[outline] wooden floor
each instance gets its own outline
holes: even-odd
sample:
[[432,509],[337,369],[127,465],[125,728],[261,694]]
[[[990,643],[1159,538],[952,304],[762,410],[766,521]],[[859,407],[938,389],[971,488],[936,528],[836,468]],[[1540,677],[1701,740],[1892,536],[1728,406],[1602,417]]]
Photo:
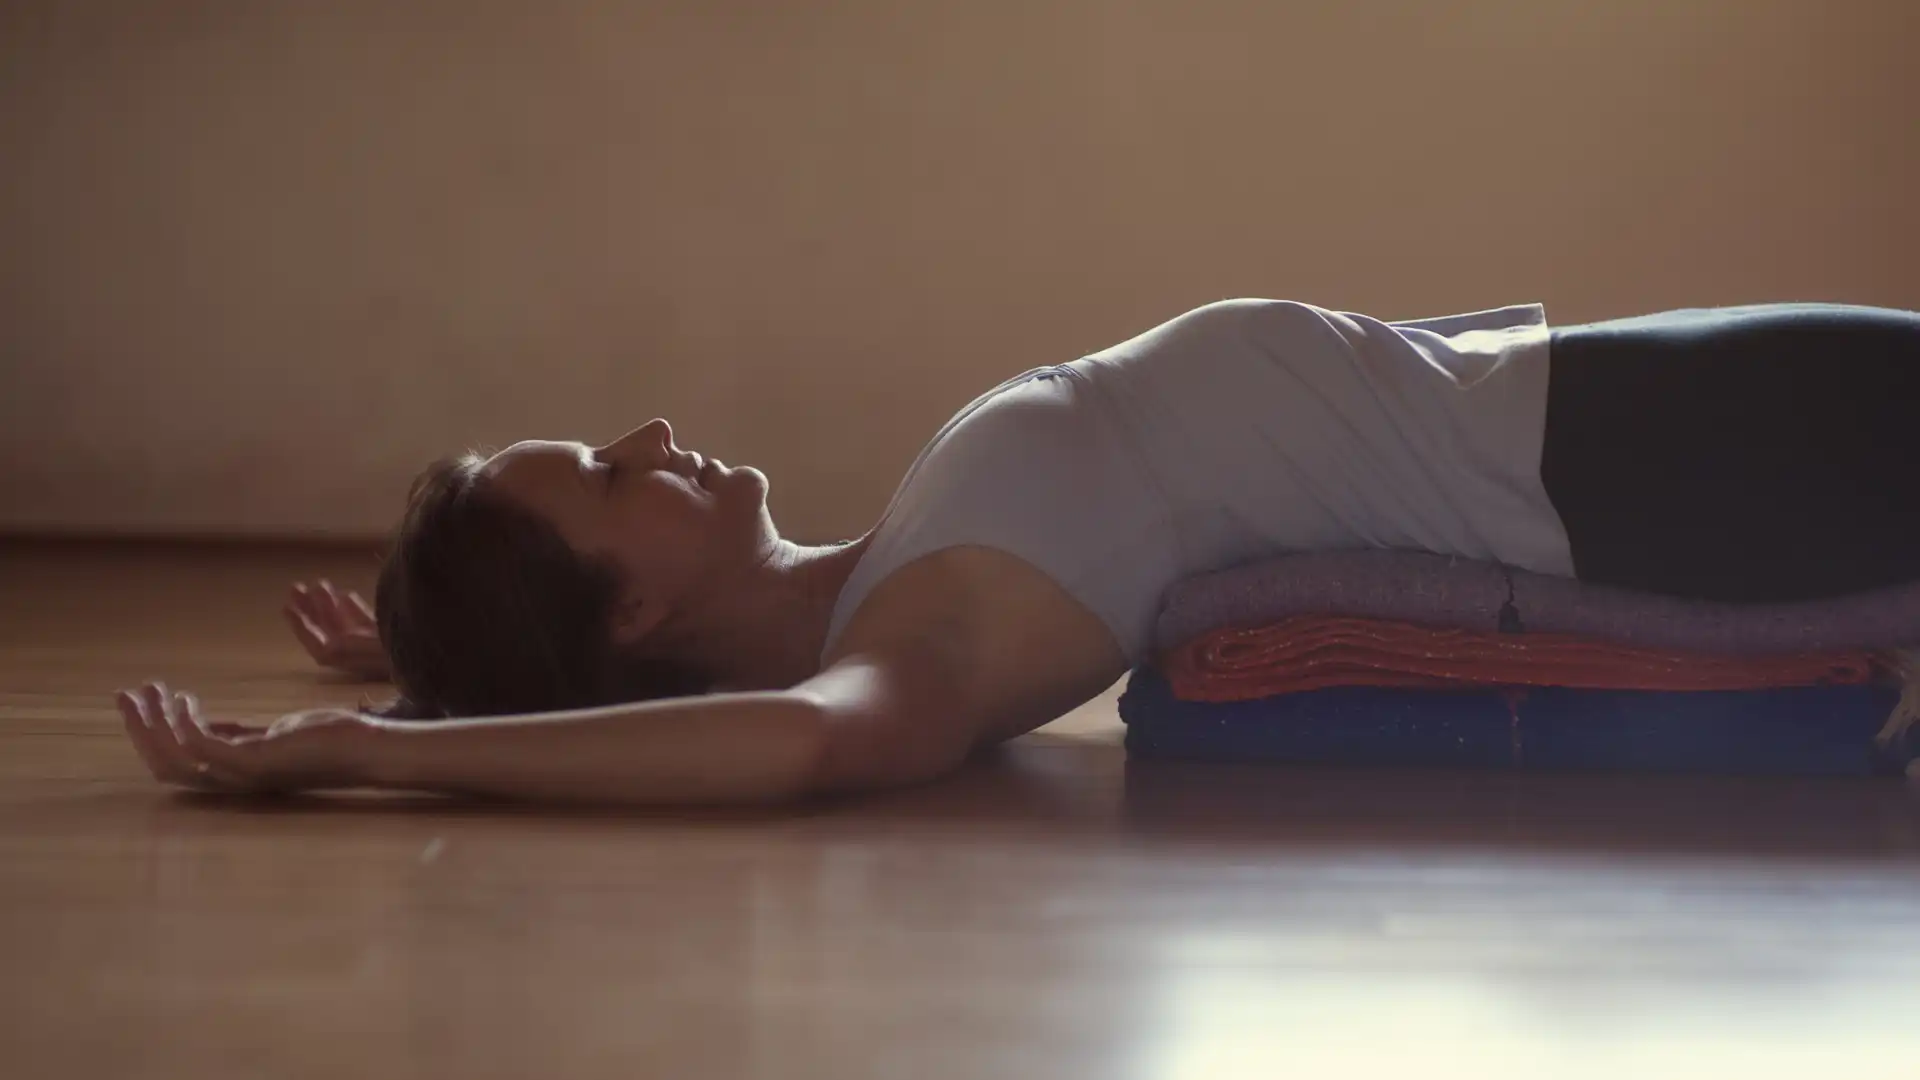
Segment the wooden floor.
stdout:
[[1522,777],[1127,765],[1108,701],[937,787],[790,817],[517,813],[427,800],[319,799],[260,805],[175,796],[150,783],[117,732],[107,693],[154,675],[200,692],[216,715],[260,717],[361,692],[314,673],[277,622],[280,593],[292,575],[367,580],[366,557],[269,549],[21,545],[0,546],[0,1074],[9,1077],[1190,1077],[1467,1076],[1478,1077],[1920,1077],[1920,802],[1900,783]]

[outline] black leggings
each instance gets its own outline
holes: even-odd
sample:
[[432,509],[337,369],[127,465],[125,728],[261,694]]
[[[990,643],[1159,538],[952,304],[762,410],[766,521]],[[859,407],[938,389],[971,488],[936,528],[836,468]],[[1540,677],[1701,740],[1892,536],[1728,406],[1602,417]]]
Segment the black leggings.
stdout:
[[1677,596],[1737,602],[1784,602],[1827,597],[1920,579],[1920,314],[1864,307],[1796,304],[1684,311],[1563,328],[1552,333],[1550,387],[1541,479],[1569,534],[1577,577]]

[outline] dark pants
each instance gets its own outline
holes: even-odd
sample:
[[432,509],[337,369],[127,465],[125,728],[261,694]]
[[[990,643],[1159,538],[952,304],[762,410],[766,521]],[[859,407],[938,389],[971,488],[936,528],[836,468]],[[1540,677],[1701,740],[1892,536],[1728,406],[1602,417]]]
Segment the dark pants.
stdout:
[[1796,304],[1683,311],[1562,328],[1551,334],[1551,379],[1541,472],[1545,486],[1568,531],[1577,577],[1683,597],[1741,602],[1783,602],[1827,597],[1920,579],[1920,314],[1864,307]]

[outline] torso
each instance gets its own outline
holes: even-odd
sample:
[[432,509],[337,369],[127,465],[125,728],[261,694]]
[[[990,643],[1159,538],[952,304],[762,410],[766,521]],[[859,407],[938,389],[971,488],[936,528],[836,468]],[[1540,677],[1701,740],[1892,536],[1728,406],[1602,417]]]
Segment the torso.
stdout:
[[1233,301],[1202,308],[1104,352],[1011,379],[964,409],[928,444],[905,478],[838,600],[822,661],[904,634],[932,644],[1008,736],[1036,725],[1104,688],[1145,655],[1161,593],[1180,578],[1287,551],[1392,546],[1486,559],[1550,573],[1571,572],[1566,539],[1537,475],[1547,387],[1546,325],[1537,306],[1400,325],[1279,301]]

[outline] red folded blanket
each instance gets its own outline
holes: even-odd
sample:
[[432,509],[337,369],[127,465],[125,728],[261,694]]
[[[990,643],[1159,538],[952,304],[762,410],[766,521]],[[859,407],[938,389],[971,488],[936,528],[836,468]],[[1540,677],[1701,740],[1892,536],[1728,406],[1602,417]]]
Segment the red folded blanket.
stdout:
[[1177,699],[1206,702],[1240,701],[1339,686],[1433,689],[1470,689],[1505,686],[1664,691],[1760,690],[1794,686],[1860,684],[1874,680],[1884,670],[1876,655],[1863,652],[1744,657],[1650,649],[1564,635],[1435,628],[1366,618],[1308,615],[1257,628],[1219,630],[1164,652],[1160,663]]

